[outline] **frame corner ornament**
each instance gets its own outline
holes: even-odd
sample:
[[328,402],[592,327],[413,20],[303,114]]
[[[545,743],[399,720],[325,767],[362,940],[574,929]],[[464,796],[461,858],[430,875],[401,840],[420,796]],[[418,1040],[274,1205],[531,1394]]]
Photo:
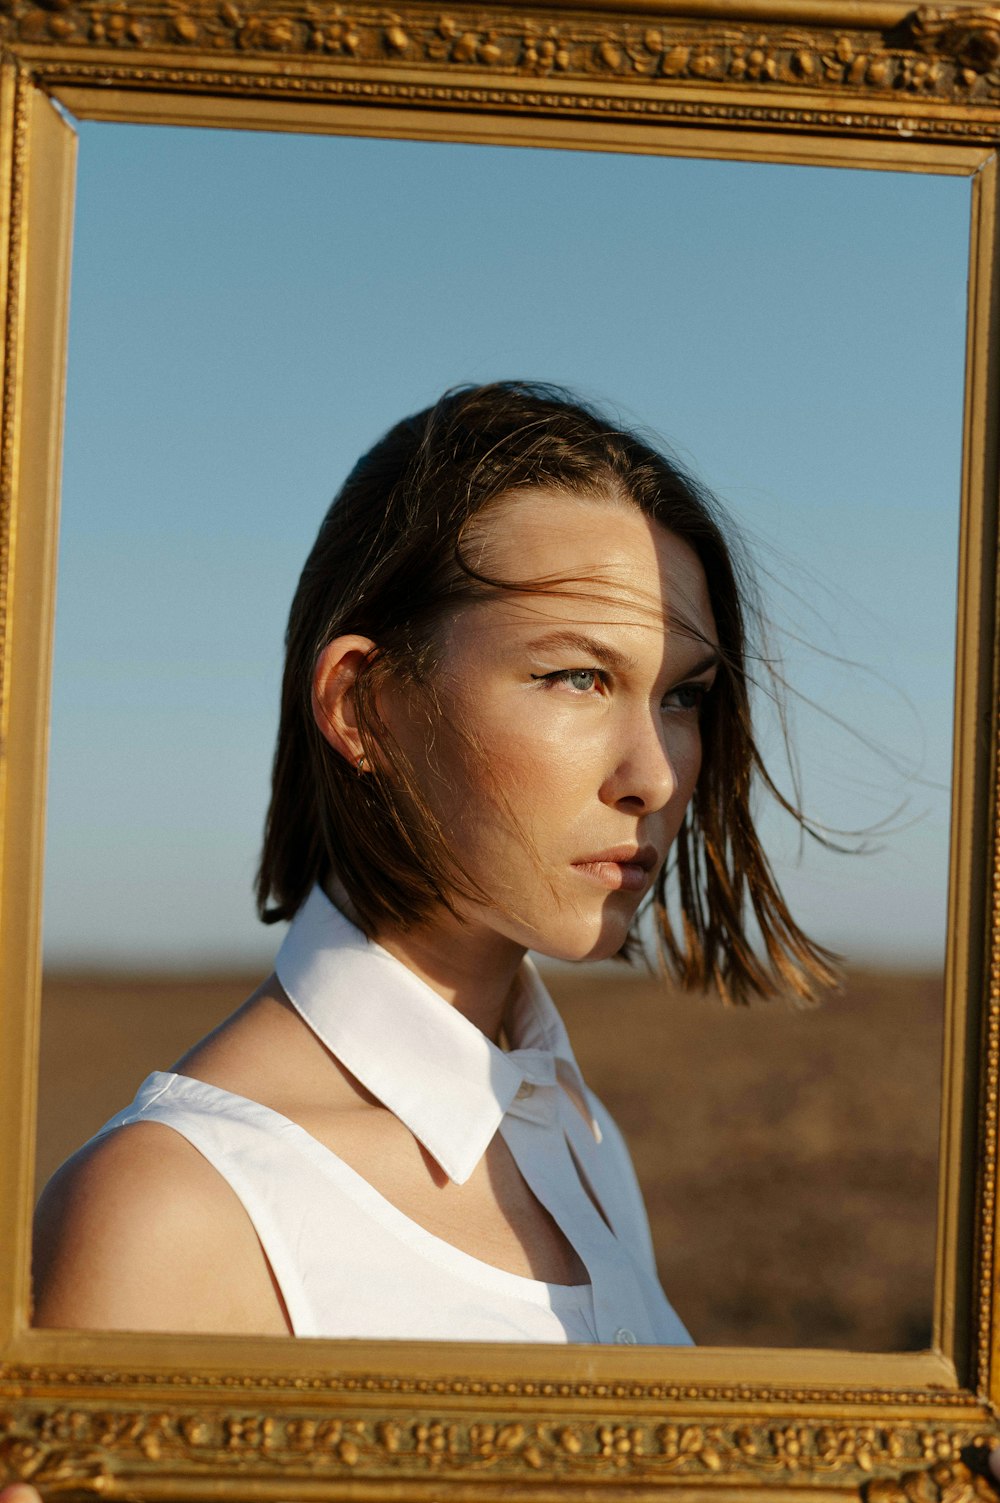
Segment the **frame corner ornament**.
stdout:
[[865,1483],[861,1490],[864,1503],[996,1503],[997,1489],[985,1473],[986,1446],[981,1446],[974,1466],[966,1460],[941,1460],[924,1469],[910,1469],[895,1477],[877,1477]]
[[920,6],[909,19],[909,29],[915,45],[919,50],[951,61],[958,71],[960,81],[970,87],[982,76],[994,74],[1000,64],[1000,5],[966,5]]

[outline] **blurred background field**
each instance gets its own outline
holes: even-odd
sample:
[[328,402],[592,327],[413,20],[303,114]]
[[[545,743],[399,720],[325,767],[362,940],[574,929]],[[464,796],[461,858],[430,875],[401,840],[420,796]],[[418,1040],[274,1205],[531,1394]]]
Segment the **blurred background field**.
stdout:
[[[929,1345],[932,1301],[942,995],[939,975],[902,969],[853,972],[844,993],[809,1011],[777,1002],[730,1010],[713,1000],[676,995],[645,976],[610,966],[582,973],[563,966],[545,974],[568,1025],[585,1077],[613,1112],[628,1139],[648,1203],[664,1286],[699,1344],[832,1347],[871,1350],[913,1349]],[[260,975],[102,975],[52,971],[46,978],[43,1009],[38,1150],[39,1187],[62,1159],[128,1101],[149,1070],[168,1067],[187,1046],[235,1008],[258,983]]]

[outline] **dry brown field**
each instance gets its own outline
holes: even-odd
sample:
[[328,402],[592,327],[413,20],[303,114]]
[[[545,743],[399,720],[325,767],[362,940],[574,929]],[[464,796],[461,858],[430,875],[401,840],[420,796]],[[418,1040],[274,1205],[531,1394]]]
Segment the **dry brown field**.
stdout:
[[[779,1002],[729,1010],[714,1000],[679,996],[623,968],[580,975],[567,968],[547,976],[568,1025],[585,1077],[611,1109],[629,1141],[649,1208],[664,1286],[699,1344],[838,1347],[859,1350],[913,1349],[928,1345],[932,1296],[942,993],[939,976],[893,970],[851,974],[845,992],[808,1011]],[[168,1067],[185,1048],[240,1003],[260,978],[237,976],[48,976],[44,990],[38,1150],[39,1185],[62,1159],[126,1102],[149,1070]]]

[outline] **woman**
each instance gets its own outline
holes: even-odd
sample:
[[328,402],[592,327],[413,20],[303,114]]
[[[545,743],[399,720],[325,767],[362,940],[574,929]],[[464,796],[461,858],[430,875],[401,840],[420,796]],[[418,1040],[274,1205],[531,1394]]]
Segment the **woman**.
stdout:
[[[49,1326],[371,1337],[683,1343],[691,1339],[658,1285],[642,1200],[619,1132],[581,1080],[567,1036],[525,951],[567,960],[602,959],[630,951],[641,904],[652,908],[664,964],[688,987],[716,986],[735,1001],[783,986],[803,994],[830,980],[829,957],[794,925],[762,853],[750,814],[751,783],[765,776],[750,727],[744,582],[711,504],[692,481],[642,441],[552,389],[507,383],[458,391],[392,429],[355,467],[325,519],[292,603],[272,796],[257,889],[262,919],[292,921],[273,973],[239,1011],[167,1071],[148,1077],[134,1102],[53,1177],[37,1212],[35,1322]],[[748,910],[764,945],[760,960],[748,935]]]

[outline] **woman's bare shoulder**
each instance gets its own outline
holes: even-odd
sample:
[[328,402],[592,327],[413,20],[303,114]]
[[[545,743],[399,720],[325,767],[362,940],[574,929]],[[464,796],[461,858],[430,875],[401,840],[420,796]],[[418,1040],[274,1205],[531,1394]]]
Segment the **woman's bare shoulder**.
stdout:
[[36,1211],[34,1238],[35,1324],[68,1328],[238,1332],[287,1334],[288,1324],[253,1227],[234,1191],[198,1150],[170,1126],[154,1122],[135,1122],[119,1128],[84,1146],[49,1180]]

